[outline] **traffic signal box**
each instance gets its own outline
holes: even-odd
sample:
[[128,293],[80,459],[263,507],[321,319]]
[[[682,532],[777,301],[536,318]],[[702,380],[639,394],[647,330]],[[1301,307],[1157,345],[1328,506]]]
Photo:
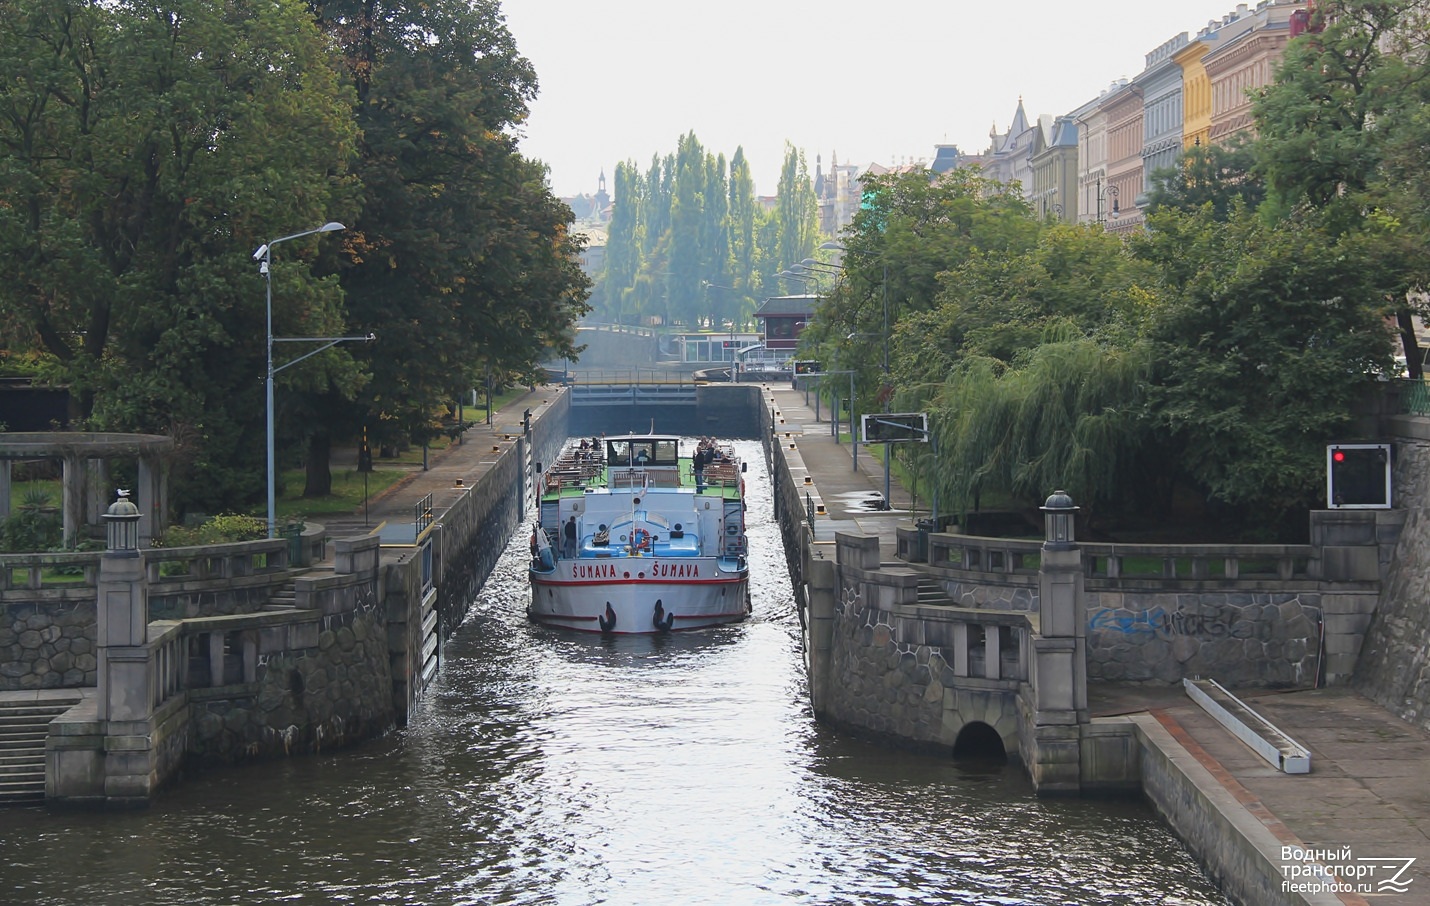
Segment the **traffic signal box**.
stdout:
[[1327,446],[1327,504],[1329,508],[1391,508],[1391,463],[1390,444],[1342,444]]

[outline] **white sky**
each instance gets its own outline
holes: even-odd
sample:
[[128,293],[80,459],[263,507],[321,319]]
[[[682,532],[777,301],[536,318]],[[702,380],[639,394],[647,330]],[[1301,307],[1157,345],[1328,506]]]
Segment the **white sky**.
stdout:
[[731,157],[743,145],[760,194],[774,194],[786,142],[804,151],[812,175],[817,154],[827,170],[832,158],[861,167],[932,158],[935,144],[951,143],[972,154],[985,150],[991,125],[1005,132],[1021,95],[1029,118],[1067,113],[1105,90],[1116,78],[1131,78],[1144,69],[1144,55],[1185,30],[1192,38],[1200,28],[1235,9],[1236,0],[980,0],[823,0],[724,0],[715,4],[678,0],[501,0],[517,49],[535,65],[540,91],[522,131],[522,152],[549,165],[552,189],[559,197],[594,192],[603,169],[611,190],[616,163],[633,159],[644,172],[654,155],[673,154],[680,136],[692,129],[707,151]]

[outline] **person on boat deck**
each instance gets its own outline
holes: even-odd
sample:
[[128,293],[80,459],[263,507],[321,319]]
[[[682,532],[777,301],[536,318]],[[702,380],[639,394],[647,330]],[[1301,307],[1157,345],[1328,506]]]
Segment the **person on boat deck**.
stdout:
[[576,554],[577,540],[577,528],[574,516],[571,516],[563,528],[563,556],[570,558],[574,558]]
[[649,454],[648,450],[644,448],[640,448],[636,454],[636,464],[642,466],[646,465],[649,460]]

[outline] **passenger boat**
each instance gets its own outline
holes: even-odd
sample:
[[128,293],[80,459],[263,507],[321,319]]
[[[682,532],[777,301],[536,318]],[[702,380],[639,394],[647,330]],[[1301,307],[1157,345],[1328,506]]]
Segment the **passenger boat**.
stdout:
[[743,472],[745,468],[729,446],[702,439],[683,457],[678,436],[635,434],[569,442],[556,463],[539,475],[538,519],[531,536],[529,617],[544,624],[607,634],[659,633],[702,628],[744,620],[750,612]]

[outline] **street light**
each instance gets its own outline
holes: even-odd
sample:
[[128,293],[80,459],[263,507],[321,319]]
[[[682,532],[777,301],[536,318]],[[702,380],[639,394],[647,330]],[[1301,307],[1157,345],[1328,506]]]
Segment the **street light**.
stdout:
[[1104,212],[1104,200],[1109,197],[1112,199],[1110,211],[1112,220],[1116,220],[1119,216],[1120,212],[1118,197],[1120,193],[1118,187],[1110,184],[1104,187],[1102,183],[1102,177],[1098,176],[1096,185],[1097,189],[1096,201],[1097,223],[1105,223]]
[[787,269],[775,274],[776,278],[797,280],[803,283],[807,293],[811,283],[813,283],[816,291],[813,295],[819,295],[818,290],[818,284],[813,277],[793,272],[792,270]]
[[298,341],[305,338],[275,338],[273,334],[271,277],[271,261],[272,247],[278,243],[320,233],[344,230],[345,225],[335,222],[329,222],[317,228],[277,238],[260,246],[253,255],[254,260],[260,261],[260,273],[265,279],[266,291],[266,447],[267,497],[267,537],[276,538],[275,476],[274,384],[275,373],[327,348],[347,340],[372,340],[371,334],[365,337],[321,338],[306,338],[309,341],[326,342],[324,346],[275,369],[273,362],[273,345],[275,341]]
[[[803,375],[795,374],[793,379],[797,383],[801,377],[816,377],[821,378],[839,375],[848,375],[850,383],[849,412],[849,424],[851,436],[851,448],[852,470],[858,472],[858,450],[859,438],[854,426],[855,412],[855,370],[835,370]],[[832,434],[837,444],[839,420],[837,400],[832,404],[831,421]]]

